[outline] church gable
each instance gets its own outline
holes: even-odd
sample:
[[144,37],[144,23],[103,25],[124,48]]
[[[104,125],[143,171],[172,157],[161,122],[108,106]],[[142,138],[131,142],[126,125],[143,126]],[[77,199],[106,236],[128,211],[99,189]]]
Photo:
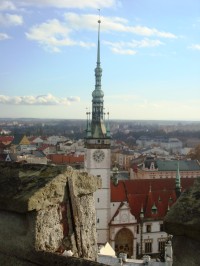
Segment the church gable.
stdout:
[[19,144],[20,145],[30,145],[30,142],[26,136],[24,135],[21,140]]
[[136,223],[137,221],[134,215],[131,214],[130,208],[128,203],[126,202],[125,202],[120,205],[120,206],[111,223],[111,224],[115,225],[113,224],[127,224]]
[[12,142],[12,145],[30,145],[30,142],[26,136],[21,134],[17,134],[13,136],[15,137],[14,138]]

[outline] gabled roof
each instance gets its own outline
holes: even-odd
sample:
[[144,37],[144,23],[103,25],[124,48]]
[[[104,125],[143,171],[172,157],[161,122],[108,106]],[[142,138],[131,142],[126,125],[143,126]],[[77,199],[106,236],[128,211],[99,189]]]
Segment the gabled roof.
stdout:
[[32,144],[43,143],[43,139],[41,137],[33,136],[28,138],[29,140]]
[[13,138],[12,144],[17,145],[21,145],[19,144],[25,145],[29,145],[30,143],[28,139],[25,135],[21,134],[18,134],[14,135],[14,140]]
[[[122,202],[127,201],[131,209],[131,213],[135,216],[137,220],[140,220],[140,216],[141,208],[143,208],[144,212],[144,219],[148,220],[149,219],[163,219],[167,212],[169,208],[173,205],[176,200],[175,185],[175,178],[171,178],[167,179],[153,179],[131,180],[119,180],[117,187],[111,183],[111,202]],[[194,183],[195,178],[181,178],[182,191],[190,187]],[[152,208],[154,206],[157,210],[156,214]]]

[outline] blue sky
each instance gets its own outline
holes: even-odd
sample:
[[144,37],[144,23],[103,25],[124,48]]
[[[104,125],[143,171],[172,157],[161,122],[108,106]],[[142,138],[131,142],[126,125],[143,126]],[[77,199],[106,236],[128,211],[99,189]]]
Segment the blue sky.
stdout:
[[101,65],[103,69],[102,86],[105,95],[104,100],[105,110],[110,112],[110,119],[124,119],[187,120],[200,120],[200,0],[194,0],[92,0],[0,0],[0,117],[17,117],[80,119],[86,118],[86,108],[91,109],[92,92],[95,84],[94,69],[96,65],[96,59],[98,19],[98,9],[101,9]]

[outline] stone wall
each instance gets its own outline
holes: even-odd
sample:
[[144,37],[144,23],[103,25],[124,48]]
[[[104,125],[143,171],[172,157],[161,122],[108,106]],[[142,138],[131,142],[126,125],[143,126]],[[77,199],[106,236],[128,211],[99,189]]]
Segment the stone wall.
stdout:
[[[97,255],[96,222],[93,193],[101,186],[101,180],[84,172],[76,171],[71,168],[37,165],[2,163],[0,166],[0,265],[95,265],[99,265],[96,261]],[[67,257],[63,256],[69,250],[73,253],[73,257]]]
[[166,217],[164,221],[165,231],[172,235],[173,235],[172,241],[173,251],[173,266],[200,266],[200,178],[197,178],[194,184],[189,190],[182,193],[180,197],[169,212]]

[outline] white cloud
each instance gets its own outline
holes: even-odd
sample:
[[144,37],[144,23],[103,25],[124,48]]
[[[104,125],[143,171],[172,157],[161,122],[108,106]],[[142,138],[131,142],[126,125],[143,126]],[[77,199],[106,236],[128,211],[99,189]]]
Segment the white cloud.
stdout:
[[80,101],[80,98],[78,97],[72,97],[62,98],[56,97],[51,94],[46,94],[48,95],[30,96],[14,96],[12,97],[4,95],[0,95],[0,104],[22,105],[70,105],[71,102],[76,102]]
[[18,26],[23,24],[23,17],[19,15],[14,14],[10,14],[6,13],[8,14],[0,14],[0,26]]
[[[88,47],[95,46],[95,44],[90,42],[85,42],[81,40],[76,39],[81,37],[77,33],[82,30],[92,30],[97,31],[98,23],[97,25],[98,15],[90,14],[78,14],[73,12],[69,12],[64,14],[64,20],[62,21],[55,19],[49,20],[41,24],[35,25],[26,32],[26,37],[30,40],[38,42],[42,46],[47,50],[54,52],[60,52],[61,47],[68,46],[73,46]],[[101,30],[104,31],[124,33],[152,37],[154,36],[166,38],[176,38],[176,36],[171,33],[158,31],[157,29],[152,29],[147,27],[135,26],[129,26],[129,22],[125,19],[120,17],[101,17],[102,22],[101,26]],[[124,43],[122,42],[110,45],[113,52],[123,54],[134,54],[137,52],[132,48],[139,47],[154,47],[164,44],[159,40],[151,40],[146,38],[140,41],[135,41]],[[72,33],[77,37],[72,37]]]
[[127,46],[134,47],[142,48],[146,47],[144,48],[149,47],[155,47],[165,44],[159,40],[152,40],[148,39],[144,39],[139,41],[133,40],[131,41],[133,42],[129,42],[128,41]]
[[53,19],[39,25],[34,26],[26,33],[26,37],[30,40],[32,40],[36,41],[48,50],[55,52],[59,52],[60,51],[60,47],[67,46],[73,46],[75,45],[83,47],[89,47],[94,46],[94,44],[81,41],[75,41],[70,38],[70,35],[71,31],[67,25],[63,23],[56,19]]
[[129,31],[136,34],[146,36],[156,36],[166,38],[177,38],[174,34],[167,32],[160,31],[156,29],[152,28],[150,28],[143,26],[137,26],[133,27],[127,27],[127,31]]
[[8,35],[5,33],[0,33],[0,41],[8,39],[10,39],[9,35]]
[[194,44],[189,47],[190,48],[194,50],[200,50],[200,44]]
[[117,5],[118,0],[18,0],[18,4],[22,6],[27,6],[29,5],[41,7],[46,7],[65,8],[77,8],[81,9],[88,8],[95,8],[93,9],[102,8],[106,8],[111,7]]
[[11,1],[1,0],[0,5],[0,11],[7,10],[14,10],[17,8],[15,6]]
[[[161,40],[156,40],[144,39],[139,41],[133,40],[130,42],[112,42],[104,41],[104,44],[108,45],[113,52],[115,53],[122,54],[126,54],[133,55],[137,53],[137,51],[133,50],[133,48],[140,48],[155,47],[162,45],[163,45],[163,42],[159,41]],[[128,49],[131,48],[132,48],[132,49]]]
[[115,47],[111,47],[111,50],[113,53],[125,55],[133,55],[137,53],[136,51],[129,49],[124,49]]
[[[177,38],[174,34],[167,32],[160,31],[156,29],[143,26],[129,26],[128,24],[128,20],[118,17],[108,17],[102,16],[101,19],[102,22],[101,27],[102,31],[112,31],[123,32],[132,33],[138,35],[151,37],[149,36],[156,36],[164,38]],[[86,14],[80,15],[76,13],[68,12],[69,13],[65,13],[65,17],[66,21],[70,24],[70,27],[77,30],[78,29],[84,28],[92,30],[96,30],[97,28],[97,19],[98,19],[97,15],[90,14]]]

